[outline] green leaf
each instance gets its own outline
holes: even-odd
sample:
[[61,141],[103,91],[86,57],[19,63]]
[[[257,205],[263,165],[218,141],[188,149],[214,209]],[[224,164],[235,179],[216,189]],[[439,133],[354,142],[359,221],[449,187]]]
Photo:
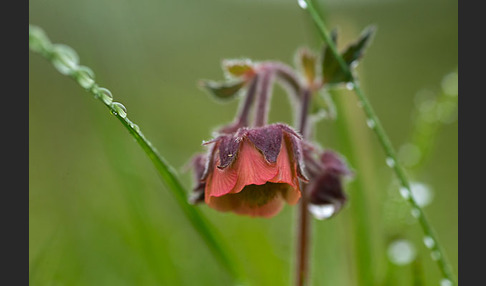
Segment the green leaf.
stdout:
[[342,55],[343,58],[347,64],[351,66],[355,62],[357,61],[363,56],[364,52],[369,44],[376,29],[375,26],[370,26],[366,28],[365,29],[361,35],[356,42],[348,46],[346,50]]
[[226,82],[204,81],[204,80],[200,82],[200,86],[210,92],[211,94],[220,99],[226,99],[224,100],[232,99],[236,96],[239,90],[245,85],[246,81],[242,80]]
[[301,48],[297,53],[296,57],[296,61],[297,65],[305,77],[308,83],[310,84],[314,82],[317,74],[316,68],[317,56],[312,52],[306,48]]
[[254,68],[254,65],[252,61],[248,59],[230,59],[228,60],[223,60],[222,65],[223,69],[228,77],[240,77],[253,72]]
[[[323,82],[329,84],[336,84],[349,82],[351,79],[351,75],[344,72],[340,66],[338,61],[329,48],[325,47],[323,53],[323,60],[322,64],[323,74]],[[351,69],[356,66],[370,42],[375,31],[376,30],[374,26],[370,26],[363,31],[357,41],[349,45],[341,55],[344,61]],[[334,43],[336,43],[336,30],[333,30],[331,37]]]
[[[322,81],[328,84],[332,84],[349,81],[350,78],[345,76],[345,73],[341,69],[338,61],[332,52],[331,49],[324,45],[322,56]],[[333,29],[331,32],[331,38],[336,46],[337,40],[337,30]]]

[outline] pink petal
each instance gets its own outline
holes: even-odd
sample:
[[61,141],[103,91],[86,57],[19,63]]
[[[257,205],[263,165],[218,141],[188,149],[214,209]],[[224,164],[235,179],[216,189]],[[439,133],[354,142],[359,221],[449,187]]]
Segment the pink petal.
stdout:
[[231,191],[231,193],[238,193],[247,185],[262,185],[269,181],[271,178],[275,177],[278,172],[278,170],[275,164],[271,164],[266,161],[263,155],[252,143],[247,140],[244,140],[241,145],[238,157],[235,162],[235,168],[237,171],[238,178],[236,184]]
[[295,184],[296,173],[295,170],[296,168],[295,163],[291,162],[289,154],[289,149],[287,145],[287,140],[282,140],[282,144],[280,152],[277,158],[276,166],[277,164],[278,173],[273,178],[268,181],[278,183],[286,183],[290,185],[294,188],[298,189],[298,184]]
[[220,162],[216,162],[212,171],[209,175],[206,182],[205,193],[205,200],[207,204],[210,197],[213,196],[217,197],[222,196],[231,192],[235,185],[238,177],[237,173],[235,169],[229,167],[224,169],[220,169],[216,167]]

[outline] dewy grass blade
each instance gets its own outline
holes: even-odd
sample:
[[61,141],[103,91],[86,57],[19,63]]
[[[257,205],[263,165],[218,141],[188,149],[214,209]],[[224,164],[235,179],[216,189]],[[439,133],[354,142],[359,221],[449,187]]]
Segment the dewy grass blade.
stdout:
[[402,195],[410,204],[415,217],[417,218],[425,236],[435,241],[434,247],[430,248],[432,258],[437,264],[441,272],[444,277],[444,281],[449,281],[451,285],[456,285],[452,269],[446,258],[443,250],[436,237],[435,232],[429,222],[424,213],[411,194],[410,183],[403,169],[397,159],[396,153],[389,139],[380,122],[366,96],[362,90],[357,79],[354,76],[342,57],[338,52],[336,47],[329,35],[330,35],[324,23],[311,0],[301,0],[306,2],[305,10],[309,13],[321,36],[325,43],[337,60],[343,72],[351,78],[350,85],[355,92],[361,105],[362,105],[368,122],[373,122],[371,129],[375,132],[384,151],[387,159],[387,164],[395,173],[401,185],[400,191]]
[[52,63],[59,72],[72,78],[82,87],[99,99],[123,125],[135,139],[153,163],[163,181],[176,199],[183,212],[203,239],[213,254],[221,264],[233,277],[236,283],[240,284],[246,281],[242,275],[241,268],[234,258],[226,245],[219,236],[217,231],[210,224],[198,209],[188,203],[185,190],[176,175],[174,170],[158,152],[154,146],[147,140],[137,125],[128,119],[126,108],[121,103],[113,101],[113,97],[108,89],[104,88],[98,86],[94,79],[94,74],[89,68],[78,65],[78,57],[75,51],[67,46],[59,44],[52,44],[41,28],[29,24],[29,46],[32,51],[37,53]]

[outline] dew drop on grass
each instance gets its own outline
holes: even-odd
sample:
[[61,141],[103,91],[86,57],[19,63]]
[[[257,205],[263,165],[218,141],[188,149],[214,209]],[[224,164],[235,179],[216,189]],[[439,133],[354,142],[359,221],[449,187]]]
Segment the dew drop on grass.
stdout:
[[100,96],[102,100],[106,105],[110,105],[113,101],[113,97],[111,93],[108,89],[104,88],[99,88]]
[[66,45],[60,44],[56,44],[53,48],[54,54],[52,62],[55,67],[61,74],[68,75],[76,69],[78,65],[79,58],[76,52],[70,47]]
[[416,208],[413,208],[411,211],[411,215],[415,218],[421,217],[420,216],[420,210]]
[[368,127],[372,129],[376,126],[376,124],[375,120],[371,119],[368,119],[367,122],[366,121]]
[[422,156],[422,152],[421,151],[415,144],[410,143],[406,143],[400,147],[398,154],[400,160],[404,165],[408,167],[412,167],[416,165],[420,160]]
[[435,261],[439,260],[441,256],[440,252],[438,251],[433,251],[431,254],[431,258]]
[[398,190],[400,191],[400,195],[405,199],[409,199],[411,194],[410,190],[406,187],[402,187]]
[[450,96],[457,96],[458,94],[458,73],[456,72],[452,72],[444,77],[441,83],[441,85],[443,92]]
[[429,236],[425,236],[423,239],[423,241],[425,245],[428,249],[432,249],[435,245],[435,242],[433,238]]
[[138,133],[140,133],[140,129],[138,125],[133,123],[130,123],[130,127],[136,131]]
[[117,115],[117,113],[120,117],[125,118],[127,115],[127,111],[124,105],[118,102],[113,102],[112,105],[111,105],[114,110],[115,115]]
[[451,282],[452,281],[446,278],[442,279],[440,282],[440,286],[451,286],[454,284]]
[[94,72],[89,68],[85,66],[79,66],[76,72],[76,78],[78,82],[82,87],[86,89],[90,89],[93,85],[95,83],[94,78]]
[[394,167],[396,163],[394,159],[391,157],[387,157],[386,160],[386,164],[391,168],[393,168]]
[[351,90],[355,89],[354,88],[354,83],[350,82],[346,83],[346,89]]
[[413,182],[412,184],[411,182],[411,191],[414,199],[419,206],[422,207],[429,205],[432,201],[433,197],[433,194],[430,188],[426,185],[422,183],[417,182]]
[[308,7],[306,0],[298,0],[298,2],[299,6],[303,9],[307,9],[307,5]]
[[335,208],[333,204],[319,205],[309,204],[308,209],[313,215],[316,219],[321,220],[323,220],[329,218],[333,215],[335,211]]
[[406,265],[410,263],[414,260],[416,256],[416,252],[415,247],[407,240],[403,239],[399,239],[392,242],[388,247],[387,253],[389,258],[391,262],[397,265]]

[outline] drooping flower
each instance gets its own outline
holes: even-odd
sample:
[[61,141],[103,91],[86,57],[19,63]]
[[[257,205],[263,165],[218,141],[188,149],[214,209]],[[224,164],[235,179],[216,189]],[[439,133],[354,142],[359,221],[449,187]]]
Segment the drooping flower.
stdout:
[[306,161],[310,177],[308,189],[309,189],[309,210],[317,219],[325,219],[331,217],[341,210],[343,206],[346,202],[347,198],[343,190],[343,177],[348,176],[352,174],[343,159],[334,152],[330,151],[324,151],[317,162],[306,156]]
[[285,202],[292,205],[297,203],[301,195],[299,183],[299,178],[306,180],[303,168],[303,161],[301,147],[301,136],[285,124],[273,124],[262,127],[252,128],[241,128],[233,134],[224,134],[207,143],[213,145],[208,154],[205,171],[201,176],[201,183],[205,184],[204,193],[204,201],[210,207],[223,212],[230,211],[243,215],[269,217],[276,215],[282,208]]

